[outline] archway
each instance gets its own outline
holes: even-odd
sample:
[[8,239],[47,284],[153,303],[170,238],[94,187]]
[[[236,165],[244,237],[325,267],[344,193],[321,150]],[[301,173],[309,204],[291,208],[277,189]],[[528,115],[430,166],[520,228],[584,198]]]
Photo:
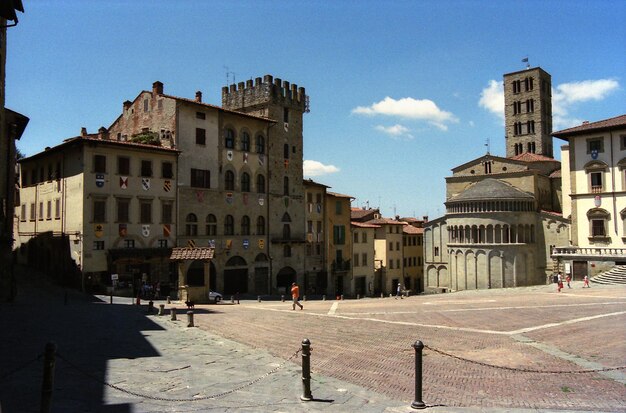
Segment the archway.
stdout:
[[277,273],[276,286],[277,289],[280,294],[287,294],[290,292],[291,284],[296,281],[296,272],[293,268],[289,267],[284,267]]
[[224,278],[224,294],[248,293],[248,271],[247,262],[241,256],[233,256],[225,263]]

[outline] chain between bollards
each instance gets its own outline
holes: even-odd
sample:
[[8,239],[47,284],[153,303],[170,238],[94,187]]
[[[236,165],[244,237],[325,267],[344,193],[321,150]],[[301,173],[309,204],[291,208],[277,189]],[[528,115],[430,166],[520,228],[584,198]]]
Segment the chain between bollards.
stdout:
[[415,350],[415,399],[410,406],[415,409],[422,409],[427,408],[425,404],[422,400],[422,352],[424,345],[421,341],[417,340],[412,346]]
[[310,359],[311,343],[307,338],[302,341],[302,375],[303,393],[300,399],[303,401],[311,401],[313,398],[310,385],[311,385],[310,366]]
[[40,412],[42,413],[46,413],[50,412],[54,382],[55,357],[56,351],[56,345],[50,342],[46,344],[44,354],[44,365],[42,385]]

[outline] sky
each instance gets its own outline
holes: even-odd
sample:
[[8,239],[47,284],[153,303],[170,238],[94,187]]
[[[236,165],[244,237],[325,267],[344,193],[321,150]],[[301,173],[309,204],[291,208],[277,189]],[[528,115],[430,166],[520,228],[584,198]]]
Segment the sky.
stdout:
[[[626,113],[626,4],[622,0],[562,1],[445,1],[334,1],[72,0],[23,0],[25,13],[19,15],[19,24],[7,31],[6,106],[29,117],[31,121],[17,146],[27,157],[79,134],[82,126],[92,134],[102,126],[108,127],[121,113],[123,100],[133,100],[141,90],[151,90],[153,81],[163,81],[165,94],[194,99],[196,90],[202,91],[204,102],[221,106],[221,87],[269,74],[305,88],[310,98],[310,113],[304,114],[304,177],[329,186],[331,191],[353,196],[353,207],[378,207],[384,216],[437,218],[445,213],[445,177],[451,176],[451,169],[487,153],[505,157],[502,75],[525,69],[524,57],[532,67],[541,67],[552,75],[554,130],[559,130],[580,124],[584,120],[597,121]],[[559,148],[566,142],[554,139],[555,157],[560,160]]]

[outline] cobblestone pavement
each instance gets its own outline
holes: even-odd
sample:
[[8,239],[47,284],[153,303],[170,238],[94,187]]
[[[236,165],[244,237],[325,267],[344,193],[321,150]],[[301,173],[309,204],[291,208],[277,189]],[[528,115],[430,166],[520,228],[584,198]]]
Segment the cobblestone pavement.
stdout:
[[[539,409],[609,411],[626,411],[626,369],[589,373],[583,371],[626,366],[626,286],[602,286],[582,290],[582,283],[573,282],[571,288],[557,294],[552,285],[521,288],[411,297],[400,300],[389,298],[369,298],[358,300],[304,302],[304,310],[292,311],[290,302],[241,301],[240,305],[223,304],[209,307],[213,311],[198,316],[196,325],[200,328],[285,358],[303,338],[310,338],[313,349],[311,362],[314,374],[331,376],[375,391],[396,400],[412,401],[414,396],[414,341],[421,340],[425,345],[423,399],[429,406]],[[468,362],[436,352],[430,348],[475,362]],[[479,363],[507,367],[502,370]],[[535,370],[555,373],[534,373]]]

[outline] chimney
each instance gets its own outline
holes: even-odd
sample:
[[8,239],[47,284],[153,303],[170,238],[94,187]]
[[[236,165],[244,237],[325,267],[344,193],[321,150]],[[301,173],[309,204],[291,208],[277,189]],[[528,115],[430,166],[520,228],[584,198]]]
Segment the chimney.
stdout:
[[100,127],[98,130],[98,139],[107,140],[108,138],[108,130],[104,127]]
[[132,102],[128,100],[127,99],[124,103],[123,101],[123,107],[124,111],[128,110],[132,104]]
[[423,222],[426,223],[428,222],[428,216],[426,215],[424,216],[423,217]]
[[590,123],[587,119],[586,121],[583,121],[582,124],[584,125],[588,125]]
[[153,95],[163,94],[163,83],[159,81],[157,81],[153,83],[153,89],[152,91]]
[[81,136],[86,136],[87,134],[87,128],[85,127],[81,127],[80,137]]
[[195,96],[195,101],[198,102],[202,102],[202,92],[200,91],[196,91]]

